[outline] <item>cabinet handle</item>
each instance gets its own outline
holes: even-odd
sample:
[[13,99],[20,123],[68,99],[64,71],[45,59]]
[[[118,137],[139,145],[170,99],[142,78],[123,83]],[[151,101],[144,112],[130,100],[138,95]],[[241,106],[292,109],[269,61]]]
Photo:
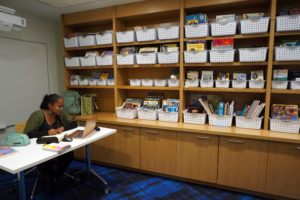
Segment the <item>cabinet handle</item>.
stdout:
[[133,132],[133,129],[127,128],[122,128],[123,131]]
[[300,147],[295,147],[297,148],[295,149],[300,151]]
[[210,140],[210,137],[206,136],[195,136],[196,139],[203,140]]
[[158,135],[160,133],[156,131],[146,131],[147,135],[148,134]]
[[244,143],[244,141],[236,140],[228,140],[228,142],[235,143],[239,143],[240,144]]

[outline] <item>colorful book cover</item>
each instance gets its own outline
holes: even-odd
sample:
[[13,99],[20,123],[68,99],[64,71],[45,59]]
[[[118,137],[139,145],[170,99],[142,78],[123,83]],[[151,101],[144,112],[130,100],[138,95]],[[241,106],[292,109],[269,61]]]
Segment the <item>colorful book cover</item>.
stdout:
[[278,119],[283,120],[294,121],[298,120],[298,106],[296,105],[289,105],[277,104],[273,104],[272,107],[271,111],[271,115],[272,119]]
[[273,80],[284,81],[288,80],[288,69],[280,69],[276,70],[273,70]]
[[70,148],[72,146],[70,145],[56,144],[52,143],[54,144],[47,144],[43,145],[43,149],[46,150],[58,152],[62,152]]
[[12,154],[16,152],[16,150],[10,147],[6,146],[2,146],[1,148],[0,146],[0,158],[5,157]]
[[255,71],[251,71],[251,80],[264,80],[264,74],[263,70],[259,70]]

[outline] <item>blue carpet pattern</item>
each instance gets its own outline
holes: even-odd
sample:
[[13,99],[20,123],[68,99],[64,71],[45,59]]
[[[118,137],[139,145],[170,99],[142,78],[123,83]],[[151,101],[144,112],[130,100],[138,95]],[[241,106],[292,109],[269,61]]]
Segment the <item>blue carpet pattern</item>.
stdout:
[[[56,200],[66,200],[70,199],[75,200],[130,200],[172,200],[176,199],[201,200],[264,200],[261,198],[247,195],[208,187],[176,180],[169,179],[140,173],[132,172],[115,168],[92,165],[92,168],[104,178],[109,184],[112,190],[110,194],[105,194],[101,185],[97,179],[93,177],[88,178],[82,173],[77,175],[82,180],[75,185],[69,178],[65,176],[60,180],[56,191],[55,196],[50,196],[48,192],[48,183],[46,175],[42,175],[38,185],[37,192],[34,198],[44,200],[51,199]],[[0,199],[18,200],[18,191],[16,185],[12,185],[11,182],[16,177],[0,170]],[[30,199],[30,194],[34,184],[36,173],[32,173],[25,177],[27,198]],[[85,169],[85,163],[77,161],[73,161],[69,169]],[[74,174],[79,171],[73,171]]]

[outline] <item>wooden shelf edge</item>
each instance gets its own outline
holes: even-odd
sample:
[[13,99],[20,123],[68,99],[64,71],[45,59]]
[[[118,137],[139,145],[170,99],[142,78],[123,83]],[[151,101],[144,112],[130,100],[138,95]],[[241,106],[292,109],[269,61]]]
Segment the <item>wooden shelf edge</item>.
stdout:
[[241,34],[229,36],[210,36],[206,37],[192,38],[184,38],[184,40],[185,42],[191,40],[212,40],[218,38],[227,38],[242,39],[257,38],[268,37],[271,35],[268,33],[263,33],[259,34],[243,34],[243,35]]
[[137,90],[170,90],[179,91],[179,87],[163,87],[147,86],[129,86],[125,85],[127,86],[117,86],[118,89],[122,89]]
[[209,66],[207,67],[212,66],[212,67],[216,66],[259,66],[257,65],[262,66],[267,66],[268,64],[268,62],[238,62],[222,63],[214,63],[208,62],[206,63],[184,63],[184,66],[187,67],[196,67]]
[[286,31],[284,32],[275,32],[275,36],[291,36],[296,35],[294,36],[299,35],[300,35],[300,31]]
[[78,47],[68,48],[64,48],[65,51],[69,51],[84,50],[94,49],[109,48],[113,48],[113,45],[97,45],[93,46],[88,46]]
[[300,65],[300,61],[275,61],[274,60],[273,65]]
[[265,93],[266,91],[266,89],[257,89],[247,88],[243,89],[239,88],[209,88],[193,87],[184,87],[184,91],[195,91],[212,92],[229,92],[246,93]]
[[178,39],[174,39],[176,40],[157,40],[153,41],[141,42],[123,43],[117,43],[118,48],[119,47],[128,46],[145,45],[161,44],[170,43],[178,43],[181,41]]
[[93,66],[91,67],[65,67],[66,70],[86,70],[101,69],[113,69],[113,66]]
[[90,86],[86,85],[88,86],[68,86],[68,88],[73,88],[73,89],[77,88],[88,89],[114,89],[114,86]]
[[143,65],[139,65],[135,64],[137,65],[117,65],[117,68],[123,69],[124,68],[135,68],[133,69],[140,68],[165,68],[174,67],[178,67],[181,65],[177,64],[153,64]]
[[299,90],[285,89],[273,89],[272,88],[271,93],[276,94],[296,94],[294,95],[299,94],[300,94],[300,88]]

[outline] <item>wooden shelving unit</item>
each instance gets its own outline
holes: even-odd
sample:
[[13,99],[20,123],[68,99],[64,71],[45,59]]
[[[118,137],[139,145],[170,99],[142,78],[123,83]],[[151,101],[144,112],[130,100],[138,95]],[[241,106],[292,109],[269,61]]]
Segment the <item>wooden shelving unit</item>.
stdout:
[[299,95],[300,94],[300,90],[296,90],[286,89],[272,89],[271,93],[276,94],[283,94],[281,95],[290,94],[296,94],[294,95],[298,94]]
[[255,89],[247,88],[243,89],[237,88],[207,88],[191,87],[186,87],[185,86],[184,91],[194,91],[211,92],[226,92],[243,93],[265,93],[266,91],[266,89]]
[[268,62],[253,62],[249,63],[245,62],[233,62],[231,63],[184,63],[184,66],[187,67],[196,67],[200,66],[207,67],[221,66],[219,67],[230,66],[228,67],[233,66],[237,66],[235,67],[244,66],[267,66],[268,64]]
[[104,49],[113,48],[113,46],[111,45],[97,45],[93,46],[89,46],[81,47],[68,48],[64,48],[65,51],[72,51],[87,50],[91,50],[100,49]]
[[114,89],[114,86],[92,86],[86,85],[88,86],[83,85],[85,86],[68,86],[69,89],[77,89],[75,88],[79,89],[77,88],[86,89]]
[[168,90],[173,91],[171,90],[178,91],[179,91],[179,87],[158,87],[142,86],[119,86],[116,88],[120,89],[133,90]]
[[180,67],[180,65],[178,64],[161,64],[145,65],[139,65],[135,64],[137,65],[118,65],[117,68],[121,69],[130,68],[134,68],[132,69],[137,68],[167,68]]
[[113,69],[113,66],[92,66],[90,67],[65,67],[65,70],[94,70],[109,69]]
[[263,33],[259,34],[248,34],[244,35],[240,34],[231,36],[214,36],[198,38],[184,38],[185,43],[186,41],[195,40],[212,40],[218,38],[228,38],[228,37],[236,39],[241,39],[258,38],[265,38],[270,36],[269,33]]
[[139,46],[150,45],[154,45],[158,44],[158,45],[162,44],[171,43],[178,43],[181,41],[177,39],[178,40],[158,40],[146,42],[141,42],[125,43],[121,43],[117,44],[118,47],[129,46]]

